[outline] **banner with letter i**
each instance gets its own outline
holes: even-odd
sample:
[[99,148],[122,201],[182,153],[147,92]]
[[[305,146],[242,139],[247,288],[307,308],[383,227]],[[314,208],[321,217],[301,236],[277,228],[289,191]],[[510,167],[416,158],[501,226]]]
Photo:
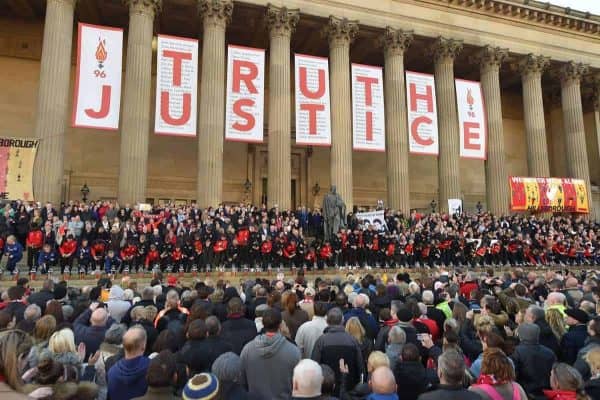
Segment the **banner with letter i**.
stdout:
[[251,142],[262,142],[264,125],[264,87],[265,65],[265,53],[263,49],[259,49],[229,45],[228,50],[227,73],[227,90],[225,126],[225,138],[230,141]]
[[382,67],[377,67],[358,64],[352,64],[352,98],[353,120],[353,150],[385,152],[385,122]]
[[77,127],[110,130],[117,130],[119,125],[120,100],[121,96],[122,57],[123,47],[123,29],[79,23],[78,28],[77,61],[72,120],[72,126]]
[[157,48],[157,72],[156,95],[155,128],[155,134],[183,136],[196,136],[197,112],[198,50],[198,41],[195,39],[158,35]]

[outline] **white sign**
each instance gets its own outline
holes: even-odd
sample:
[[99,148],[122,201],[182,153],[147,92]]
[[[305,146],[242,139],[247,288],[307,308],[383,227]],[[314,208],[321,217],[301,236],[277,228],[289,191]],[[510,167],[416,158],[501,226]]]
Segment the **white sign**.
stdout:
[[156,106],[155,115],[155,134],[185,136],[196,136],[197,110],[198,51],[198,41],[195,39],[158,35],[157,50]]
[[365,212],[360,212],[356,213],[356,216],[359,221],[362,221],[363,225],[367,226],[372,225],[378,230],[383,230],[387,229],[387,225],[385,221],[384,210],[379,210],[375,211]]
[[319,57],[295,54],[295,111],[296,133],[296,145],[331,146],[331,127],[328,59]]
[[461,214],[463,211],[462,199],[448,199],[448,208],[449,214]]
[[480,83],[478,82],[455,79],[457,105],[460,134],[460,157],[465,158],[478,159],[485,160],[487,147],[487,126],[485,104]]
[[435,90],[435,84],[433,75],[419,73],[406,71],[406,81],[408,116],[409,148],[410,153],[435,155],[439,155],[439,143],[437,113]]
[[119,125],[121,87],[123,40],[123,29],[79,23],[78,28],[77,60],[72,120],[72,126],[76,127],[111,130],[117,130]]
[[[226,118],[225,138],[230,141],[253,142],[262,142],[264,125],[264,92],[265,58],[264,50],[238,46],[228,45],[227,82]],[[211,99],[203,99],[200,101],[211,101]]]
[[382,68],[358,64],[352,64],[352,96],[353,118],[353,150],[359,150],[385,152],[385,124]]

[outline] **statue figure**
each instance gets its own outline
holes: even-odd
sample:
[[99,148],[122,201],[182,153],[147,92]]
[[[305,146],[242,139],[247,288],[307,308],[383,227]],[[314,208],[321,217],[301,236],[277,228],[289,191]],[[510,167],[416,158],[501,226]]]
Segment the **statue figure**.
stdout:
[[340,195],[336,191],[336,186],[332,184],[330,192],[326,194],[323,200],[322,208],[324,224],[324,239],[327,241],[331,240],[333,236],[335,236],[341,228],[345,228],[346,206]]

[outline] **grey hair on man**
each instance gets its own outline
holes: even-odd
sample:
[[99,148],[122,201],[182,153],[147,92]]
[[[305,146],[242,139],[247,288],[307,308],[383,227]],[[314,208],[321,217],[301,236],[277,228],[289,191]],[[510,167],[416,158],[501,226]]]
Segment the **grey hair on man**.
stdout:
[[463,356],[455,350],[447,350],[438,357],[438,376],[442,384],[446,385],[457,386],[462,384],[465,374],[465,364]]
[[405,344],[406,342],[406,334],[404,330],[400,327],[398,326],[393,326],[390,330],[388,334],[388,342],[391,344]]
[[293,388],[292,396],[295,398],[313,398],[321,395],[321,389],[323,381],[323,372],[321,366],[316,362],[310,359],[303,359],[295,366],[293,373]]
[[219,356],[214,362],[212,366],[211,371],[217,378],[220,383],[229,382],[236,383],[240,381],[242,372],[242,366],[240,357],[236,354],[232,352],[228,352]]
[[326,318],[326,321],[329,327],[330,326],[339,326],[343,324],[343,315],[342,310],[337,307],[335,307],[328,311]]
[[116,345],[122,345],[123,336],[127,330],[127,326],[124,324],[113,324],[105,333],[105,337],[104,339],[106,343]]
[[38,305],[34,304],[29,304],[24,311],[24,319],[28,321],[34,322],[40,318],[41,316],[41,309]]

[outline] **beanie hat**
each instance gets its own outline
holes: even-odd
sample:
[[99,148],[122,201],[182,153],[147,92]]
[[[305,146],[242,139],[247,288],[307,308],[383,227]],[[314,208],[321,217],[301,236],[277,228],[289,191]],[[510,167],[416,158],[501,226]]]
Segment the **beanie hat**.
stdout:
[[202,373],[194,376],[186,383],[182,393],[182,398],[185,400],[211,400],[215,398],[219,390],[219,383],[215,375],[208,373]]
[[530,344],[538,344],[539,340],[540,329],[538,325],[529,323],[522,323],[518,328],[517,333],[519,337],[522,342],[526,342]]
[[401,307],[397,312],[397,317],[399,321],[404,322],[409,322],[413,319],[413,315],[411,311],[407,308],[405,307]]

